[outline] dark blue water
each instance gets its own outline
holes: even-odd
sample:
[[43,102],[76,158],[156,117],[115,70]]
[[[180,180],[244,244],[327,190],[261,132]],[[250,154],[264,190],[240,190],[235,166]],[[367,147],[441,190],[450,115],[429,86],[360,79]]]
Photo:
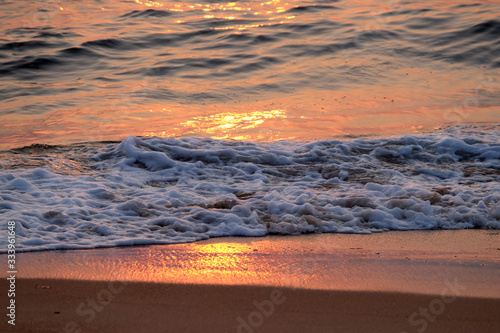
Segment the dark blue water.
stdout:
[[299,139],[321,139],[339,136],[392,134],[423,131],[448,122],[498,121],[500,117],[500,4],[496,1],[471,2],[467,1],[272,1],[265,3],[254,1],[228,3],[212,1],[53,1],[4,1],[0,2],[0,87],[1,147],[6,148],[39,142],[56,143],[120,139],[129,134],[152,136],[206,136],[254,140]]

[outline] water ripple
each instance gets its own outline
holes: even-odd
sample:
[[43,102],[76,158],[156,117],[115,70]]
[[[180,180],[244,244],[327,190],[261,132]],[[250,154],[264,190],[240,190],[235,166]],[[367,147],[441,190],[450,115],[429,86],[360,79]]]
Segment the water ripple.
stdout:
[[[226,3],[214,1],[140,1],[118,2],[106,0],[98,2],[84,0],[55,6],[53,2],[33,1],[21,7],[12,2],[1,2],[0,54],[1,114],[50,114],[57,118],[73,119],[70,112],[88,112],[79,119],[98,119],[92,126],[100,128],[125,118],[143,122],[145,109],[158,122],[172,128],[187,120],[178,114],[166,114],[169,109],[182,113],[211,112],[220,109],[246,112],[250,109],[273,108],[275,104],[296,114],[287,118],[289,127],[325,115],[333,134],[339,121],[352,121],[345,132],[369,126],[359,119],[369,118],[370,129],[382,120],[392,124],[390,116],[373,116],[390,112],[407,112],[414,116],[413,121],[424,119],[421,115],[429,110],[450,110],[474,97],[474,105],[499,106],[497,79],[500,65],[500,6],[495,1],[469,2],[462,0],[451,3],[430,1],[388,3],[383,1],[297,1],[290,3],[277,0],[267,2],[247,1]],[[457,118],[470,119],[472,112],[459,112]],[[314,129],[322,125],[316,120]],[[210,111],[205,105],[214,104]],[[14,125],[21,121],[10,120]]]

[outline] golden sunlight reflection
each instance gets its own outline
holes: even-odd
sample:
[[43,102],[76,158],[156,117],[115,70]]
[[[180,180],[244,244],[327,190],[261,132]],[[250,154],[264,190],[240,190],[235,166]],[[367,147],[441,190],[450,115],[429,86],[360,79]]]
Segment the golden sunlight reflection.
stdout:
[[[118,280],[190,284],[253,285],[284,286],[317,289],[350,290],[403,290],[407,292],[421,290],[415,282],[415,276],[428,283],[429,273],[442,271],[441,267],[446,260],[456,260],[457,252],[465,263],[478,263],[478,259],[491,261],[498,257],[495,252],[497,240],[483,230],[475,230],[474,237],[479,238],[478,242],[463,242],[471,236],[470,230],[445,230],[438,233],[423,233],[419,231],[408,231],[411,235],[395,233],[379,233],[368,236],[359,234],[337,234],[303,235],[299,237],[270,236],[263,238],[236,238],[212,239],[193,243],[138,247],[131,246],[105,249],[92,249],[81,251],[45,251],[20,253],[20,260],[24,263],[23,275],[33,278],[61,278],[65,279],[113,281]],[[427,265],[409,265],[409,271],[401,275],[401,263],[407,255]],[[442,289],[442,278],[435,279],[437,292]],[[454,267],[464,273],[464,265]],[[450,237],[443,237],[441,232],[449,233]],[[471,270],[471,277],[477,275],[475,270]],[[443,239],[447,239],[445,248],[442,244]],[[450,277],[457,273],[449,270]],[[383,247],[385,252],[377,253]],[[484,294],[491,293],[491,287]],[[427,292],[430,285],[426,284]],[[424,266],[428,269],[422,272]]]
[[[265,2],[217,2],[201,4],[183,3],[178,3],[134,0],[136,3],[147,8],[160,8],[158,9],[174,12],[190,12],[190,20],[197,20],[201,17],[205,19],[216,20],[241,20],[242,23],[229,26],[211,28],[215,30],[245,30],[251,28],[281,24],[288,20],[295,18],[295,16],[285,15],[278,15],[296,6],[296,4],[285,2],[284,3],[280,0],[273,0]],[[257,16],[264,16],[273,22],[256,24],[243,22],[248,21]],[[189,23],[189,20],[176,20],[180,24]],[[193,12],[200,12],[200,15],[193,15]]]
[[[189,134],[202,133],[216,139],[238,139],[236,140],[248,139],[255,136],[241,134],[263,125],[267,120],[278,119],[286,119],[287,117],[284,110],[280,109],[274,110],[270,110],[235,113],[226,112],[203,116],[195,116],[190,120],[180,123],[184,135]],[[175,128],[174,131],[156,131],[142,133],[145,136],[156,136],[161,137],[172,136],[175,132]]]
[[[186,252],[181,250],[165,251],[160,257],[156,254],[152,257],[145,257],[143,262],[148,262],[152,266],[145,270],[130,270],[139,274],[135,278],[142,280],[146,279],[154,281],[177,281],[183,283],[199,283],[199,281],[204,281],[204,283],[223,284],[234,284],[257,280],[271,274],[273,270],[266,264],[260,263],[258,259],[259,257],[250,243],[229,242],[227,243],[208,243],[196,245],[197,251],[186,255]],[[176,246],[181,248],[184,246]]]

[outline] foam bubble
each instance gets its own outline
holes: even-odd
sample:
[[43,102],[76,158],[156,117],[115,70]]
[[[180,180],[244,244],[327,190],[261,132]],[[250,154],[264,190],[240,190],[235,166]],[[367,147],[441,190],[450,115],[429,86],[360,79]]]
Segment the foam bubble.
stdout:
[[[421,135],[386,138],[308,142],[279,141],[265,144],[194,138],[177,140],[173,139],[128,137],[121,143],[85,147],[81,152],[77,148],[65,147],[81,164],[75,172],[55,168],[54,156],[36,156],[37,161],[47,161],[35,167],[19,168],[19,163],[14,167],[0,172],[1,192],[0,212],[3,221],[16,220],[18,251],[24,251],[188,242],[220,236],[262,236],[272,234],[295,235],[314,232],[370,233],[391,230],[486,228],[500,229],[500,131],[458,127],[449,130]],[[6,239],[1,239],[1,251],[6,251]],[[22,157],[28,160],[35,157],[27,153]]]

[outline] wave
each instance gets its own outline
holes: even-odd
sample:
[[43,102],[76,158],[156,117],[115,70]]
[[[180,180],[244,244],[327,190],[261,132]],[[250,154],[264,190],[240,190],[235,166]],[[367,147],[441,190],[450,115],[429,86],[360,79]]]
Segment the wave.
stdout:
[[143,11],[139,10],[135,10],[121,16],[123,18],[141,18],[160,17],[167,17],[173,14],[170,13],[170,12],[163,10],[148,9]]
[[[476,15],[492,8],[486,4],[473,7],[456,7],[457,15],[451,15],[441,8],[404,8],[391,10],[374,16],[372,12],[352,13],[346,3],[340,1],[338,6],[300,4],[285,11],[288,18],[272,19],[265,15],[245,15],[231,12],[227,17],[213,10],[208,18],[202,17],[199,10],[177,12],[155,9],[125,11],[120,14],[104,12],[97,15],[107,15],[103,21],[92,21],[94,25],[67,27],[46,26],[35,28],[22,27],[5,30],[6,39],[0,45],[0,74],[7,79],[28,82],[47,82],[74,87],[77,79],[79,83],[76,89],[85,84],[95,89],[92,99],[104,106],[112,88],[119,95],[119,85],[95,87],[95,77],[135,82],[140,86],[146,76],[173,76],[181,83],[191,84],[195,80],[201,81],[200,87],[210,85],[215,95],[224,95],[228,86],[209,83],[233,80],[238,91],[254,91],[263,81],[279,87],[283,94],[308,89],[342,91],[356,85],[368,91],[372,85],[384,86],[402,79],[399,69],[411,66],[416,62],[422,65],[422,73],[435,68],[470,79],[470,86],[477,86],[476,82],[464,72],[471,66],[480,66],[486,70],[500,68],[500,20],[485,16],[481,21]],[[74,96],[60,94],[54,88],[53,93],[59,102],[54,102],[55,109],[64,109]],[[444,98],[457,96],[458,92],[442,92]],[[27,96],[36,96],[37,91],[24,88]],[[332,13],[340,13],[338,19],[331,18]],[[7,95],[4,100],[15,99],[15,95]],[[411,89],[428,89],[422,85]],[[52,108],[46,107],[42,112],[50,112]],[[364,70],[368,63],[372,70]],[[158,27],[158,18],[164,18]],[[188,99],[187,94],[179,99]]]
[[309,233],[369,233],[390,230],[464,229],[469,228],[500,229],[500,132],[498,125],[487,131],[484,127],[457,127],[428,134],[386,138],[306,142],[280,141],[263,144],[245,141],[224,141],[205,138],[170,139],[129,137],[119,143],[82,144],[74,146],[50,146],[36,145],[14,151],[2,161],[0,213],[3,221],[16,221],[17,245],[19,251],[90,248],[140,244],[164,244],[193,241],[222,236],[263,236],[271,234],[294,235]]

